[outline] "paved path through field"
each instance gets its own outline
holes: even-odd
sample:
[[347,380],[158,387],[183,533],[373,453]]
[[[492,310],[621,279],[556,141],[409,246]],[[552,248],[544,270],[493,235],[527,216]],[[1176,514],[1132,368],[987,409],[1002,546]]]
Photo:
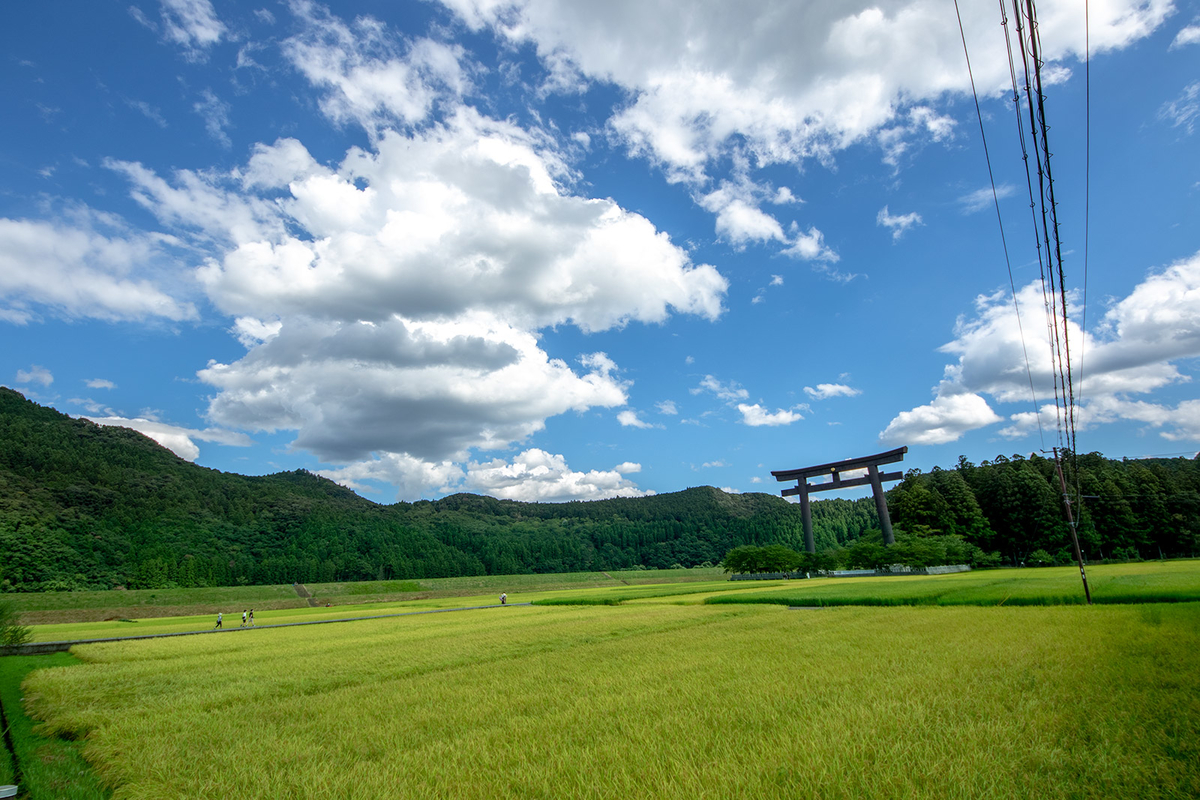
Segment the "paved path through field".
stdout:
[[207,634],[229,634],[263,629],[351,622],[416,615],[523,606],[532,606],[531,602],[497,604],[469,607],[429,609],[388,614],[286,623],[259,625],[252,627],[237,627],[145,635],[23,644],[10,649],[7,655],[33,655],[64,651],[77,644],[85,644],[150,639]]

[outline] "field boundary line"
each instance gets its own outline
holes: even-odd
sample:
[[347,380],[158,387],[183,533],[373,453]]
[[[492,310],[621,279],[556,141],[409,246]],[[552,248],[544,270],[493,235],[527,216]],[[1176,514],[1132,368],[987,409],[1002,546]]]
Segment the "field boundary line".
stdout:
[[249,626],[129,636],[31,643],[13,646],[0,650],[0,656],[9,655],[38,655],[66,651],[76,645],[152,639],[209,634],[227,634],[252,630],[352,622],[428,614],[523,606],[533,606],[532,602],[523,602],[477,606],[429,609],[376,615]]

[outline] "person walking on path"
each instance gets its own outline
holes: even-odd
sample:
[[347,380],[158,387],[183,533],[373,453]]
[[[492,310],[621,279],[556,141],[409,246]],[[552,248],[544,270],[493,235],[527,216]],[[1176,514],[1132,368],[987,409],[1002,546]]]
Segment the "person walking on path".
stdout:
[[507,594],[505,593],[501,593],[500,597],[500,601],[502,605],[505,605],[507,600]]
[[252,608],[249,612],[249,624],[252,628],[254,625],[254,612]]
[[247,622],[247,612],[248,611],[244,610],[242,616],[242,618],[241,627],[245,627]]
[[223,614],[220,612],[218,612],[216,624],[214,629],[222,629],[222,624]]

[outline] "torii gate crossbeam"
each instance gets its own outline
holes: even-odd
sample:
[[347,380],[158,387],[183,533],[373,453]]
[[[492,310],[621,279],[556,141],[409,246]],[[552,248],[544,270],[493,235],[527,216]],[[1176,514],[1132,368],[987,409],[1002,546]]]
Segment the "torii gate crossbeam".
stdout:
[[[801,508],[806,550],[811,553],[816,553],[811,516],[810,493],[871,484],[885,544],[894,544],[894,537],[882,487],[882,482],[901,480],[903,476],[902,472],[880,473],[878,466],[902,461],[907,451],[907,446],[883,453],[791,470],[772,471],[772,475],[779,481],[797,480],[797,486],[782,490],[781,496],[799,495]],[[864,469],[869,473],[865,476],[842,480],[841,473]],[[830,481],[813,484],[808,484],[808,478],[831,475]]]

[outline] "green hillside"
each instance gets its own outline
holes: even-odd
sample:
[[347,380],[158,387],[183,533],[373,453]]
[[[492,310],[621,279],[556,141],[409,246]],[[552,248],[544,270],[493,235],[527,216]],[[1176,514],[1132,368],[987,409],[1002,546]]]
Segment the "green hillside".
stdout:
[[[647,497],[568,503],[525,503],[460,493],[435,501],[379,505],[305,470],[258,477],[219,472],[187,462],[137,432],[71,418],[0,386],[0,591],[219,586],[591,571],[717,564],[733,546],[778,544],[803,550],[799,507],[778,496],[758,493],[733,495],[708,486]],[[1013,455],[975,465],[963,458],[954,470],[911,471],[888,494],[897,543],[884,549],[872,500],[825,499],[812,504],[819,566],[867,567],[893,563],[1049,564],[1070,562],[1071,552],[1054,463],[1043,457]],[[1115,461],[1094,452],[1066,462],[1068,480],[1085,497],[1075,505],[1081,542],[1089,560],[1195,556],[1200,550],[1200,461],[1185,458]]]
[[[31,402],[15,391],[0,388],[0,590],[21,591],[288,583],[667,567],[718,562],[728,549],[739,544],[780,542],[796,546],[802,539],[798,510],[775,495],[730,495],[707,486],[646,498],[560,504],[530,504],[459,493],[437,501],[380,505],[305,470],[252,478],[190,464],[136,431],[78,420]],[[839,500],[816,505],[818,537],[823,547],[834,548],[877,524],[870,502]]]

